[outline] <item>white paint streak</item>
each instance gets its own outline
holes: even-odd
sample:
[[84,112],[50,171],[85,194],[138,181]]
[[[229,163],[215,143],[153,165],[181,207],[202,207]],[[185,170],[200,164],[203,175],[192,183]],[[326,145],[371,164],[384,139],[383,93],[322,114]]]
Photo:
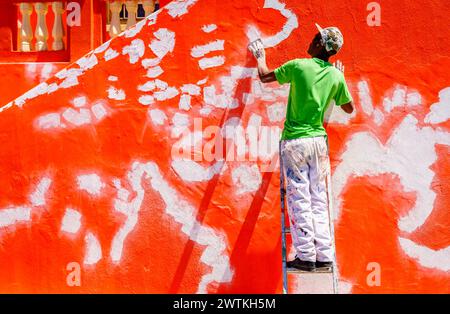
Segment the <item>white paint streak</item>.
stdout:
[[102,257],[102,252],[100,243],[98,239],[90,232],[88,233],[87,233],[84,240],[85,240],[86,251],[84,259],[84,264],[87,265],[93,265],[97,263]]
[[276,34],[272,36],[268,37],[263,37],[258,29],[254,26],[249,26],[247,32],[247,36],[251,42],[259,38],[261,38],[264,46],[267,48],[274,47],[281,43],[283,41],[287,39],[291,34],[298,26],[298,21],[297,17],[294,12],[285,8],[285,4],[280,2],[279,0],[265,0],[264,8],[268,8],[273,9],[279,11],[281,15],[287,19],[285,24],[283,26],[282,30]]
[[223,165],[223,161],[218,161],[212,166],[206,168],[194,161],[189,159],[186,160],[180,159],[176,160],[173,160],[171,164],[172,169],[174,170],[181,179],[187,182],[203,182],[208,181],[212,179],[214,175],[219,174],[221,169]]
[[399,237],[399,241],[400,245],[405,253],[410,257],[418,261],[419,264],[423,266],[428,268],[432,268],[448,272],[450,269],[450,246],[440,250],[434,250],[424,246],[419,245],[411,240],[405,238]]
[[373,112],[374,108],[373,107],[372,100],[368,84],[366,81],[359,81],[357,87],[358,85],[358,93],[361,105],[363,110],[366,114],[370,116]]
[[[203,226],[196,220],[194,209],[188,202],[181,198],[178,194],[163,178],[157,165],[153,162],[143,163],[135,162],[127,176],[130,184],[135,193],[135,197],[130,202],[119,196],[115,201],[115,205],[116,210],[127,215],[127,219],[125,223],[114,236],[110,254],[113,261],[118,262],[122,255],[123,245],[125,240],[128,235],[134,228],[138,219],[138,213],[141,207],[145,192],[142,186],[142,179],[149,180],[152,188],[159,193],[164,203],[164,211],[177,222],[182,225],[181,231],[200,246],[207,246],[200,258],[201,262],[211,267],[211,272],[202,276],[197,293],[206,293],[208,284],[214,282],[230,282],[233,275],[230,265],[229,258],[226,254],[226,239],[224,235],[217,235],[216,231],[209,227]],[[119,181],[115,183],[119,190],[124,190],[121,186]]]
[[335,212],[335,218],[339,217],[339,213],[342,205],[341,196],[348,179],[352,176],[374,176],[387,173],[397,175],[406,192],[415,192],[417,196],[416,202],[410,212],[399,220],[399,227],[401,231],[412,232],[422,226],[433,210],[436,193],[430,188],[434,175],[431,166],[437,159],[435,144],[450,145],[450,133],[429,127],[419,128],[417,119],[412,115],[408,115],[393,132],[386,145],[382,145],[375,136],[367,132],[355,133],[346,144],[345,152],[340,156],[343,161],[337,166],[333,176],[333,181]]

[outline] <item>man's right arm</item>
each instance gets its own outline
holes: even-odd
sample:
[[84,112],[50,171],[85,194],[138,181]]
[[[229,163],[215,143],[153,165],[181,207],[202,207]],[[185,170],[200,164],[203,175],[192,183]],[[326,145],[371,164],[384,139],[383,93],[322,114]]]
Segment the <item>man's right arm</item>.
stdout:
[[257,65],[259,77],[262,82],[264,83],[268,83],[273,82],[277,80],[274,71],[269,70],[266,60],[265,51],[262,42],[259,40],[256,41],[251,43],[249,46],[250,51],[252,52],[255,57],[257,61]]

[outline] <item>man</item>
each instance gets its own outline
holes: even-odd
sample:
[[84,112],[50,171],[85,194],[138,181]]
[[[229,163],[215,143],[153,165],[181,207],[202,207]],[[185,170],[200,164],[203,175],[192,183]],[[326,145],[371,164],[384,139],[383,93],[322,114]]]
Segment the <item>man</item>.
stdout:
[[288,212],[292,239],[296,252],[295,260],[288,262],[288,267],[308,271],[323,268],[331,268],[334,255],[329,222],[327,177],[330,172],[327,135],[323,123],[325,111],[332,100],[347,113],[353,113],[352,98],[348,90],[343,73],[343,65],[338,62],[339,70],[328,62],[330,57],[336,54],[341,48],[343,44],[343,36],[337,27],[330,27],[323,29],[316,24],[319,31],[311,42],[308,51],[310,58],[292,60],[271,72],[267,66],[264,48],[260,40],[250,44],[249,48],[257,60],[259,76],[262,82],[267,83],[277,81],[281,84],[291,83],[284,128],[280,146],[282,171],[285,182]]

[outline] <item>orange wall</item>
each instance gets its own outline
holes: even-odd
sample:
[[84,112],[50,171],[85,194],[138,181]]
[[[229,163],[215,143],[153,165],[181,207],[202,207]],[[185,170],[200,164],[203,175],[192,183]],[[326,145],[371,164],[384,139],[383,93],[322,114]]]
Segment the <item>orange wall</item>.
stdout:
[[[358,0],[306,2],[293,0],[208,1],[197,0],[184,11],[167,7],[160,12],[154,25],[139,24],[127,34],[112,41],[31,92],[0,110],[0,161],[0,292],[129,292],[228,292],[281,293],[281,258],[278,171],[263,171],[269,162],[260,151],[255,162],[246,154],[244,160],[211,161],[199,160],[181,161],[174,156],[173,147],[194,131],[195,118],[201,118],[203,128],[238,123],[246,130],[259,118],[262,127],[280,130],[283,122],[270,112],[286,103],[288,91],[275,84],[259,87],[254,70],[255,62],[247,50],[246,29],[255,25],[274,47],[267,49],[269,65],[275,67],[292,58],[307,57],[306,50],[315,32],[314,23],[339,26],[345,37],[344,47],[338,58],[346,65],[346,75],[356,106],[355,116],[346,117],[335,108],[328,124],[333,178],[333,195],[340,287],[342,292],[363,293],[450,293],[448,261],[450,242],[449,137],[449,47],[444,45],[448,31],[445,0],[382,3],[382,26],[368,27],[366,3]],[[223,57],[224,64],[202,70],[198,58],[191,56],[192,48],[216,40],[224,40],[224,50],[207,53],[205,57]],[[81,266],[81,286],[69,286],[67,265],[74,262]],[[373,264],[380,269],[381,285],[370,285]],[[260,135],[257,142],[277,144],[279,138]],[[204,150],[213,135],[206,134],[195,150]],[[216,23],[217,29],[209,33],[202,31],[202,26]],[[188,92],[192,93],[189,108],[184,105]],[[214,88],[217,97],[212,101],[207,97]],[[291,292],[298,291],[298,282],[292,281]],[[279,6],[264,9],[263,4]],[[278,155],[272,150],[269,159]]]

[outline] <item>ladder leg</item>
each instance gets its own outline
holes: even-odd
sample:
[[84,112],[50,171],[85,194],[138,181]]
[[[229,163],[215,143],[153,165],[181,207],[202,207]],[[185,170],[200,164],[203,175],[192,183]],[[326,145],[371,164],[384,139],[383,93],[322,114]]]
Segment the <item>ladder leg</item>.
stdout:
[[336,254],[336,250],[334,230],[334,218],[332,202],[332,198],[331,177],[331,164],[328,172],[326,180],[327,195],[328,203],[328,213],[329,217],[330,233],[332,242],[333,252],[333,267],[332,271],[333,281],[333,290],[334,294],[338,294],[338,270]]
[[279,146],[279,154],[280,176],[280,190],[281,220],[281,227],[282,249],[282,264],[283,294],[288,294],[288,288],[287,265],[287,251],[286,247],[285,220],[285,193],[284,172],[282,160],[281,155],[281,140]]

